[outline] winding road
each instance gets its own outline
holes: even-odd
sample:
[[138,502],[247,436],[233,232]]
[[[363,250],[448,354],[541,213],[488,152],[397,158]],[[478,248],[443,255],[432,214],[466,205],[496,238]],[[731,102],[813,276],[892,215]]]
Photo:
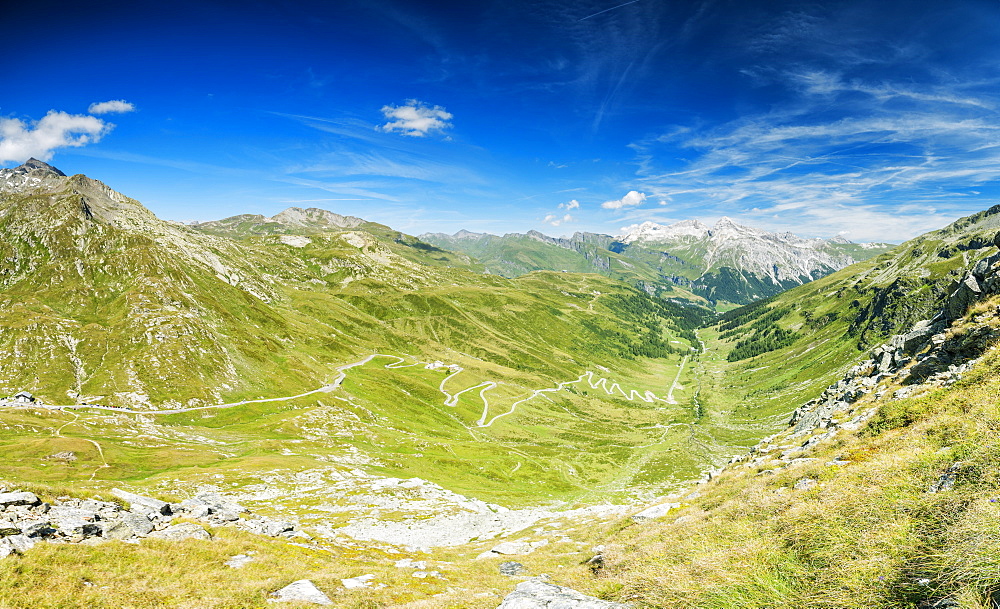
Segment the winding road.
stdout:
[[140,410],[98,405],[70,405],[52,406],[13,404],[0,404],[0,406],[35,407],[69,411],[82,410],[103,410],[117,413],[151,415],[174,414],[235,407],[248,404],[288,401],[320,393],[328,393],[340,388],[350,369],[367,364],[377,358],[387,358],[395,360],[382,366],[387,369],[396,369],[419,366],[429,369],[449,368],[451,372],[439,383],[439,391],[445,396],[443,406],[455,408],[462,394],[479,389],[479,398],[483,401],[483,411],[475,426],[481,428],[488,428],[501,418],[514,414],[518,406],[547,393],[558,392],[569,386],[585,382],[592,390],[602,390],[608,395],[618,395],[629,401],[639,400],[647,403],[662,402],[668,404],[677,404],[672,395],[683,371],[687,356],[683,359],[666,398],[662,398],[650,391],[624,390],[618,382],[613,382],[604,377],[597,377],[593,371],[585,371],[575,379],[561,382],[552,387],[533,390],[529,396],[513,402],[507,411],[490,417],[490,401],[485,393],[499,386],[497,382],[485,381],[453,393],[446,389],[447,383],[466,370],[459,365],[440,362],[410,362],[404,357],[388,354],[374,353],[360,360],[334,368],[338,375],[330,382],[314,390],[290,396],[255,399],[212,405],[152,410]]

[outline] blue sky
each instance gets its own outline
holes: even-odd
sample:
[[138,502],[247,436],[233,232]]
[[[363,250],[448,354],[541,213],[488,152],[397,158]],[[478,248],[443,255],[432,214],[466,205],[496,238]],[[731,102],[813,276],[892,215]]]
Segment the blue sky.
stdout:
[[991,1],[821,2],[551,0],[486,2],[353,1],[323,2],[176,2],[45,3],[8,7],[0,24],[0,46],[6,60],[0,98],[0,166],[13,166],[34,155],[69,173],[85,173],[141,201],[166,220],[210,220],[245,212],[271,215],[291,206],[319,207],[376,221],[410,232],[473,230],[497,233],[534,229],[557,235],[583,230],[616,234],[622,226],[648,220],[666,223],[695,217],[710,224],[725,214],[745,224],[809,236],[844,235],[857,241],[900,241],[997,203],[1000,173],[1000,2]]

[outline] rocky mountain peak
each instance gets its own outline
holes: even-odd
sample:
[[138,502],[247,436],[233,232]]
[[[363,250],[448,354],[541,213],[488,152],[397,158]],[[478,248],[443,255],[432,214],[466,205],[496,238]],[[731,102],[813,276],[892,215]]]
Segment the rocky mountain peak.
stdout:
[[36,173],[53,174],[57,176],[63,177],[67,176],[62,171],[48,164],[33,157],[31,157],[23,164],[15,169],[15,171],[23,169],[25,173]]
[[682,221],[669,225],[663,225],[650,221],[622,228],[623,234],[619,237],[623,243],[630,243],[638,241],[664,241],[686,237],[703,238],[708,236],[709,230],[707,226],[695,219]]
[[456,233],[452,236],[457,239],[477,239],[492,235],[485,233],[478,233],[462,229]]
[[37,188],[45,181],[67,177],[64,173],[56,168],[35,158],[31,158],[21,165],[13,168],[0,169],[0,191],[11,192]]
[[312,208],[304,209],[296,207],[291,207],[273,216],[269,220],[290,226],[306,227],[307,228],[331,226],[342,228],[354,228],[364,223],[363,219],[352,216],[345,216],[318,208]]
[[765,234],[763,231],[743,225],[737,223],[727,216],[723,216],[715,223],[710,232],[714,241],[725,240],[745,237],[750,235]]

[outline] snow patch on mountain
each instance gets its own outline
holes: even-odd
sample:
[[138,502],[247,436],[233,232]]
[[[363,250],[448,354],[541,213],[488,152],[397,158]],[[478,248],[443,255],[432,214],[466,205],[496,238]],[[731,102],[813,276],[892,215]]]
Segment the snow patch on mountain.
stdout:
[[776,282],[792,280],[797,282],[814,278],[817,272],[825,274],[855,262],[850,256],[832,249],[831,245],[850,243],[841,237],[835,240],[807,239],[789,232],[773,233],[739,224],[728,217],[722,217],[710,228],[697,220],[687,220],[669,225],[662,225],[649,221],[623,228],[618,238],[622,243],[648,246],[654,244],[670,252],[697,245],[703,247],[705,252],[705,272],[726,266],[769,277]]

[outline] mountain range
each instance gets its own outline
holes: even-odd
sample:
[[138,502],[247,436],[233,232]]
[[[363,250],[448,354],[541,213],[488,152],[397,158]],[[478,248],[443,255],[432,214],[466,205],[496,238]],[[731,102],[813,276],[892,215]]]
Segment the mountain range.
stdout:
[[667,226],[649,222],[628,226],[617,236],[578,232],[569,238],[552,238],[536,231],[499,236],[462,230],[453,235],[431,233],[420,235],[421,239],[445,249],[464,253],[481,262],[489,272],[512,277],[536,270],[567,270],[577,272],[594,272],[625,281],[660,296],[706,301],[723,309],[771,296],[892,248],[891,244],[877,243],[855,244],[843,239],[805,239],[789,233],[771,233],[738,224],[724,216],[711,228],[696,220],[686,220]]

